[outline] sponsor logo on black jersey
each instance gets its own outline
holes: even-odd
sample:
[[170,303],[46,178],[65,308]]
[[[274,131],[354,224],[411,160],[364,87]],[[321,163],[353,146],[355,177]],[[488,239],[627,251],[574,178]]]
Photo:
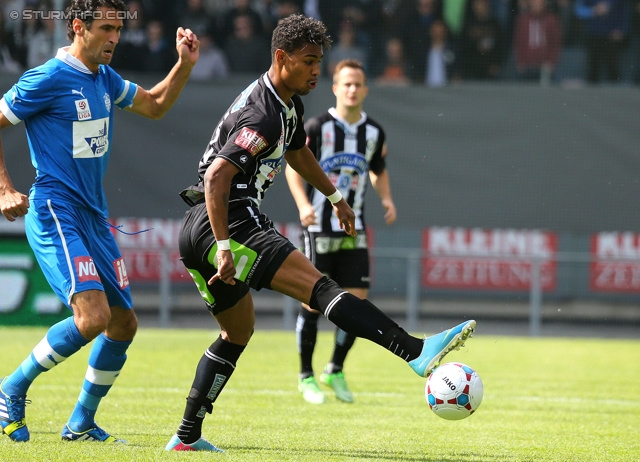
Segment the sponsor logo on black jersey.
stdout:
[[253,156],[257,155],[260,152],[268,145],[267,141],[257,132],[248,128],[244,127],[234,142],[237,145],[245,149]]

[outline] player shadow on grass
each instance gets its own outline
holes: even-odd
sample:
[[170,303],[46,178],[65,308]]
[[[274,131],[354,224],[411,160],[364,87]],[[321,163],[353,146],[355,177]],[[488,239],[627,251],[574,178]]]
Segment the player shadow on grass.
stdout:
[[[457,453],[454,455],[446,455],[442,453],[443,451],[434,449],[434,454],[426,455],[422,454],[418,455],[412,455],[398,451],[345,450],[333,449],[305,449],[304,454],[304,458],[310,460],[324,460],[337,458],[347,460],[401,461],[414,462],[485,462],[497,462],[515,460],[507,456],[492,455],[491,457],[483,457],[473,453]],[[263,447],[253,446],[230,445],[225,447],[225,450],[230,453],[233,451],[252,451],[274,453],[282,452],[282,450],[276,449],[271,450]]]

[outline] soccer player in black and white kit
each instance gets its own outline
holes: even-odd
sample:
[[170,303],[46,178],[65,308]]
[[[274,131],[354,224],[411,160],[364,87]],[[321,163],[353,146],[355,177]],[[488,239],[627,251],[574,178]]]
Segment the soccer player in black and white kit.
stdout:
[[322,275],[305,256],[273,228],[273,224],[259,209],[264,194],[280,171],[283,158],[305,179],[329,199],[339,222],[347,234],[356,236],[354,212],[333,185],[306,144],[301,95],[306,95],[317,86],[323,50],[330,47],[331,41],[322,22],[300,15],[292,15],[279,21],[272,35],[270,68],[238,96],[218,124],[199,164],[197,184],[184,190],[180,195],[192,207],[185,215],[180,231],[179,244],[181,258],[194,280],[208,308],[220,326],[221,334],[207,349],[199,362],[180,425],[165,450],[221,451],[201,436],[203,420],[228,381],[253,332],[255,321],[253,302],[249,289],[271,289],[294,298],[320,312],[345,331],[379,344],[407,362],[420,377],[427,377],[448,352],[462,345],[475,329],[475,321],[468,321],[424,340],[411,336],[372,304],[344,291],[332,280]]
[[[367,298],[369,285],[369,256],[364,215],[364,199],[369,177],[385,211],[385,221],[389,225],[396,221],[396,208],[392,198],[386,163],[387,147],[383,128],[361,110],[368,91],[364,66],[354,59],[344,59],[336,65],[333,76],[333,91],[336,98],[336,106],[306,122],[307,144],[332,183],[347,200],[355,214],[355,228],[358,234],[354,237],[346,235],[338,223],[331,204],[324,195],[305,182],[292,167],[285,168],[290,190],[296,202],[303,227],[302,240],[305,254],[322,273],[336,281],[343,288],[361,299]],[[300,358],[300,371],[298,388],[305,400],[313,404],[325,403],[325,397],[315,378],[312,363],[317,338],[319,313],[303,303],[296,324],[297,341]],[[331,387],[340,401],[353,403],[353,396],[346,383],[343,371],[344,361],[356,337],[336,327],[333,355],[319,379]]]

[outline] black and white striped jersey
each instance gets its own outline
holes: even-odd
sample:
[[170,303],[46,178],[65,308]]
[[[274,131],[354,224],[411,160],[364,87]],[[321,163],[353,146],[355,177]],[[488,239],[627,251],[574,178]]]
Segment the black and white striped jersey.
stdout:
[[[379,175],[386,167],[383,149],[385,141],[385,134],[381,126],[362,112],[361,117],[356,123],[350,124],[339,116],[334,107],[309,121],[304,125],[307,133],[307,144],[328,177],[353,209],[356,219],[356,230],[365,230],[364,213],[364,199],[368,181],[369,170]],[[344,236],[344,231],[340,229],[340,224],[333,211],[332,205],[325,196],[310,185],[307,185],[307,194],[318,218],[318,224],[307,227],[310,232],[327,233],[334,232]]]
[[305,146],[305,135],[303,121],[304,106],[299,95],[292,96],[290,108],[278,96],[266,72],[250,85],[239,95],[220,120],[199,163],[198,172],[198,182],[182,191],[179,195],[191,206],[204,201],[204,185],[203,181],[206,170],[216,157],[220,156],[237,166],[241,171],[232,178],[229,203],[232,207],[234,202],[249,199],[259,207],[266,191],[282,168],[282,162],[287,149],[298,150]]

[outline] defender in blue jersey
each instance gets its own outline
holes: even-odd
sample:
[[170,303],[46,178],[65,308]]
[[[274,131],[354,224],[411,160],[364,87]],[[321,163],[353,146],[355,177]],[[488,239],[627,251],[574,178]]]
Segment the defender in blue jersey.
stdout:
[[311,262],[274,228],[273,223],[259,209],[265,193],[281,170],[283,159],[333,204],[339,225],[349,236],[355,236],[355,214],[320,166],[305,141],[302,95],[306,95],[317,86],[323,49],[331,44],[323,23],[298,13],[279,20],[272,36],[270,68],[237,97],[218,123],[198,165],[198,182],[184,189],[180,194],[191,208],[184,216],[179,235],[180,255],[208,308],[220,326],[221,334],[206,350],[198,364],[181,423],[164,449],[175,451],[221,451],[201,436],[203,421],[227,383],[253,333],[255,318],[251,289],[271,289],[294,298],[318,311],[345,331],[372,341],[406,361],[419,376],[426,377],[449,351],[460,346],[475,328],[475,321],[468,321],[446,331],[423,340],[410,335],[372,304],[345,291],[315,268]]
[[62,440],[113,442],[120,441],[96,425],[95,416],[99,403],[110,389],[125,363],[127,349],[133,340],[137,327],[125,265],[107,221],[108,213],[102,182],[110,155],[114,112],[117,107],[154,119],[162,117],[178,98],[198,57],[199,41],[193,32],[178,27],[176,39],[178,61],[166,78],[148,91],[122,78],[108,66],[119,38],[126,6],[122,0],[73,0],[66,12],[69,46],[58,50],[57,55],[43,65],[27,71],[0,101],[0,130],[24,121],[36,178],[28,197],[14,188],[5,167],[3,151],[0,147],[0,210],[9,222],[24,216],[27,238],[41,267],[54,291],[71,310],[73,315],[50,328],[46,335],[14,372],[0,380],[0,424],[2,431],[14,441],[28,441],[30,437],[25,418],[26,395],[29,388],[38,375],[49,370],[95,339],[89,358],[89,364],[77,403],[62,431]]

